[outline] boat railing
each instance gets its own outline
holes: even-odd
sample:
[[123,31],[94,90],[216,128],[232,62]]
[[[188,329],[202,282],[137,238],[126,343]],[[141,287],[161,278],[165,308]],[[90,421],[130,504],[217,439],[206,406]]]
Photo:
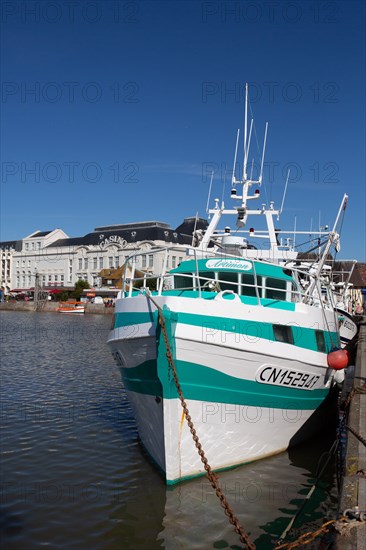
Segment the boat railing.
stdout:
[[[292,302],[299,302],[303,301],[307,288],[311,282],[311,276],[308,270],[303,270],[291,267],[294,277],[294,282],[287,280],[282,287],[271,286],[264,277],[258,275],[255,262],[252,262],[253,268],[253,282],[244,282],[239,272],[237,281],[230,281],[220,278],[217,272],[213,278],[199,271],[198,259],[222,256],[222,253],[207,253],[203,255],[201,251],[194,248],[189,248],[189,254],[185,253],[185,259],[194,259],[195,269],[189,273],[180,273],[172,274],[168,269],[168,259],[171,252],[177,252],[177,247],[161,247],[148,252],[149,254],[160,255],[159,270],[155,264],[155,272],[137,272],[138,258],[147,252],[139,252],[126,259],[126,266],[124,273],[121,297],[130,297],[137,292],[143,292],[148,288],[160,295],[165,291],[173,289],[172,281],[173,277],[183,277],[185,282],[178,287],[174,286],[174,290],[187,291],[196,291],[201,298],[202,292],[211,291],[231,290],[238,295],[255,297],[260,305],[263,298]],[[238,259],[238,256],[230,255],[224,256]]]

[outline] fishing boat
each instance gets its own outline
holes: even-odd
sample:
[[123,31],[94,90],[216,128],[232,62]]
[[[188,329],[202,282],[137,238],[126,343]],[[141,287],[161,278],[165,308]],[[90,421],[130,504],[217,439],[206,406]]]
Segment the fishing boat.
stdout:
[[84,314],[85,312],[85,304],[84,302],[74,301],[69,301],[65,302],[60,302],[60,306],[56,309],[59,313],[72,315],[79,314]]
[[[351,290],[353,285],[350,282],[351,277],[356,263],[357,263],[355,259],[351,264],[349,271],[346,273],[342,272],[338,273],[333,270],[333,283],[332,287],[335,300],[335,305],[338,316],[341,346],[344,347],[356,336],[358,329],[354,317],[351,312],[352,310],[352,301]],[[336,278],[338,282],[334,281]]]
[[[231,199],[240,205],[228,209],[216,199],[214,208],[209,210],[211,221],[206,231],[194,235],[194,246],[187,248],[185,259],[174,269],[168,269],[170,248],[158,249],[151,252],[165,257],[155,275],[154,291],[136,274],[136,266],[140,264],[139,253],[129,256],[121,290],[118,296],[108,343],[121,372],[123,382],[134,412],[141,443],[164,475],[168,485],[206,473],[192,433],[193,424],[210,465],[217,470],[226,469],[278,453],[311,436],[319,425],[319,414],[334,383],[335,370],[328,367],[328,353],[340,345],[338,321],[329,285],[326,298],[320,276],[330,249],[339,242],[338,221],[348,199],[345,195],[316,269],[301,269],[277,239],[274,220],[282,212],[271,203],[258,209],[250,208],[251,201],[259,198],[259,191],[250,188],[262,185],[263,163],[267,131],[266,127],[259,180],[250,179],[246,170],[252,125],[247,139],[247,89],[244,134],[244,170],[241,178],[236,180],[235,171],[239,132],[237,138],[232,181]],[[237,229],[246,227],[248,218],[262,216],[268,228],[259,235],[267,240],[268,247],[264,252],[248,246],[248,240],[228,228],[218,229],[223,216],[235,217]]]

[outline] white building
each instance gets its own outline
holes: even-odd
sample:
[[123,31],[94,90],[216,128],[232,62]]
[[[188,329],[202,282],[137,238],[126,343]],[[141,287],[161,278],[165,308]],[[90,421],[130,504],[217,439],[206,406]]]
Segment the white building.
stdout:
[[65,281],[64,276],[64,260],[60,257],[55,257],[55,255],[49,252],[49,247],[56,241],[67,237],[66,233],[60,229],[55,229],[51,231],[36,231],[20,241],[21,245],[13,254],[11,285],[13,289],[22,290],[34,287],[36,271],[41,275],[41,283],[45,285],[57,283],[63,286]]
[[21,241],[9,241],[0,243],[0,285],[1,295],[7,295],[11,289],[12,283],[13,256],[16,248],[21,246]]
[[163,262],[163,254],[154,257],[150,250],[169,245],[173,247],[168,262],[168,268],[174,268],[186,255],[186,246],[192,244],[193,228],[204,228],[208,225],[204,219],[187,218],[177,229],[172,229],[168,224],[156,221],[98,227],[93,231],[82,237],[69,238],[60,228],[49,231],[37,231],[19,241],[13,241],[14,246],[7,251],[4,243],[0,243],[1,257],[8,261],[4,271],[7,277],[6,293],[12,290],[28,290],[34,288],[36,272],[38,273],[41,285],[46,288],[60,287],[72,289],[79,279],[87,280],[91,287],[97,287],[101,285],[100,273],[101,269],[116,268],[123,265],[126,257],[137,252],[141,252],[136,267],[141,270],[153,272],[158,266],[154,266],[153,261]]

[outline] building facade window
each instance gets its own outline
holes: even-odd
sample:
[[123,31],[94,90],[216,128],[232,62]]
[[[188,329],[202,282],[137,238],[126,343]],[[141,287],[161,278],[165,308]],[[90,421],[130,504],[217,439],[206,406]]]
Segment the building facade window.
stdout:
[[97,264],[98,266],[97,262],[98,258],[96,257],[94,257],[93,260],[93,269],[97,269]]
[[108,259],[109,265],[108,263],[110,269],[111,268],[113,267],[113,257],[109,257]]
[[84,269],[86,269],[87,271],[88,267],[88,258],[85,258],[84,261]]
[[152,268],[153,266],[153,254],[149,254],[149,268]]
[[104,265],[104,257],[100,257],[99,260],[99,269],[103,269]]
[[142,264],[142,268],[146,268],[146,259],[147,261],[146,255],[142,255],[141,258]]
[[78,263],[79,270],[83,269],[82,268],[82,258],[79,258]]

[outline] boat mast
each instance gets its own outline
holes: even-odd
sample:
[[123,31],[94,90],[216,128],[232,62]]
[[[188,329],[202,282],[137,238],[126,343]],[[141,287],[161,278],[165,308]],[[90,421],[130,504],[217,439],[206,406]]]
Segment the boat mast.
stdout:
[[348,195],[344,194],[336,219],[334,223],[333,230],[329,234],[328,240],[323,252],[322,256],[317,266],[316,270],[313,275],[312,273],[313,281],[309,286],[305,293],[306,296],[310,296],[314,289],[319,278],[324,265],[331,247],[334,244],[336,248],[339,246],[339,235],[336,230],[339,220],[342,212],[346,207],[348,199]]
[[[240,132],[238,129],[237,133],[233,167],[232,174],[232,184],[231,199],[240,201],[240,206],[230,209],[225,209],[224,201],[219,208],[219,200],[215,198],[215,208],[207,212],[214,215],[199,245],[199,249],[203,251],[207,249],[219,223],[223,214],[237,215],[237,228],[244,227],[250,215],[264,216],[267,224],[267,234],[261,237],[269,240],[270,246],[270,250],[272,253],[278,250],[278,244],[273,221],[274,216],[280,217],[281,210],[275,210],[273,202],[271,202],[268,209],[264,204],[261,209],[252,209],[248,208],[248,200],[257,199],[261,196],[258,188],[253,195],[249,195],[250,186],[254,185],[261,187],[263,179],[263,171],[268,129],[268,123],[266,123],[261,161],[260,173],[257,180],[248,179],[247,171],[248,157],[253,125],[253,118],[251,121],[248,137],[248,106],[249,102],[248,83],[245,87],[244,139],[243,150],[243,170],[241,179],[237,180],[235,176],[237,155]],[[241,194],[237,193],[236,185],[241,185]]]
[[245,106],[244,127],[244,152],[243,173],[242,180],[245,181],[247,180],[247,156],[248,152],[247,147],[247,122],[248,100],[248,83],[246,83],[245,90]]

